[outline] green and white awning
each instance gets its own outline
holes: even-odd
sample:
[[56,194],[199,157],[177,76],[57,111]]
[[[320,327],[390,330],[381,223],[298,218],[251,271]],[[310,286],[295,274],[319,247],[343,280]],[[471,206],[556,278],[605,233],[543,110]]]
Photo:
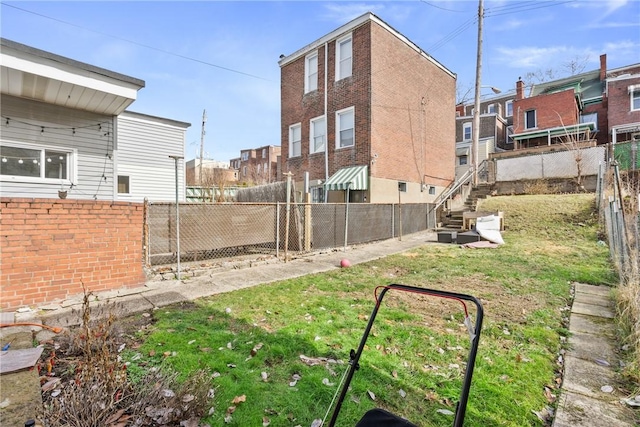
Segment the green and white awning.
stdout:
[[350,190],[368,190],[368,166],[354,166],[340,169],[324,183],[325,189],[328,191],[336,191],[349,189]]

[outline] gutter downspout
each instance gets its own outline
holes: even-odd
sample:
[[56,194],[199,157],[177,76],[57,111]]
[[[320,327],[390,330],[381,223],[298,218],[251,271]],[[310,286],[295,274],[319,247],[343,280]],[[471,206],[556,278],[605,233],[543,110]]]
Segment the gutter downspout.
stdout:
[[[328,153],[328,118],[327,114],[328,92],[328,42],[325,42],[324,75],[324,106],[325,128],[325,183],[329,178]],[[327,190],[325,187],[324,203],[327,203],[328,195],[326,194]]]

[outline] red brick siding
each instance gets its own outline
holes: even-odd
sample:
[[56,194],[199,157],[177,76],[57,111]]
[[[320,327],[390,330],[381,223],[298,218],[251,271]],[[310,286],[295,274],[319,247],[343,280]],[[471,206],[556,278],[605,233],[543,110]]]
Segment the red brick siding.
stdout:
[[143,247],[142,240],[144,208],[142,204],[117,202],[46,199],[20,199],[0,198],[1,274],[0,309],[9,310],[23,306],[47,303],[83,293],[83,284],[88,291],[97,292],[142,285],[145,281],[143,266]]
[[631,99],[627,88],[632,85],[640,84],[640,77],[637,78],[632,78],[616,81],[610,81],[608,84],[608,126],[612,127],[624,124],[628,124],[640,122],[640,110],[635,111],[631,111]]
[[371,123],[372,155],[377,155],[371,169],[371,175],[376,177],[420,183],[424,180],[435,185],[447,185],[455,176],[455,78],[411,48],[376,23],[372,27],[372,70]]
[[573,89],[560,92],[540,95],[527,98],[514,100],[514,133],[521,133],[533,130],[531,129],[525,129],[525,121],[524,123],[525,112],[534,109],[536,110],[537,129],[544,129],[577,124],[579,117],[579,112]]
[[597,103],[589,105],[584,107],[582,114],[597,113],[597,131],[595,135],[598,144],[605,144],[609,142],[608,127],[608,117],[607,109],[602,101]]

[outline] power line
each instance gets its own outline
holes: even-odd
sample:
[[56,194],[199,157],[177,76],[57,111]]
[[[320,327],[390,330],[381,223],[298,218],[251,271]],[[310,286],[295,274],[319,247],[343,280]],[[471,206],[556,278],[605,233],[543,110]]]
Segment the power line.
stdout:
[[464,13],[467,11],[450,9],[439,6],[436,5],[424,0],[419,0],[422,2],[432,7],[443,10],[453,12]]
[[486,9],[487,17],[492,17],[515,13],[519,13],[531,10],[562,5],[563,4],[572,3],[576,0],[566,0],[568,1],[557,2],[553,1],[545,2],[536,2],[536,6],[526,7],[528,8],[514,9],[505,12],[497,13],[491,13],[492,9]]
[[263,77],[241,71],[215,64],[187,56],[165,50],[159,48],[134,41],[110,34],[91,29],[72,23],[45,15],[12,5],[6,3],[2,3],[3,6],[6,6],[47,19],[84,30],[130,43],[139,46],[166,54],[202,64],[227,71],[262,80],[271,82],[275,81]]

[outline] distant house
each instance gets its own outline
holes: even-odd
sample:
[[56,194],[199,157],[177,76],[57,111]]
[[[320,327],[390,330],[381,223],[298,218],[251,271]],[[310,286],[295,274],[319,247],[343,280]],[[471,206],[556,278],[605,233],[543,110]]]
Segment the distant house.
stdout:
[[[513,141],[511,137],[513,130],[513,101],[516,93],[511,93],[483,99],[480,105],[480,127],[478,145],[478,164],[481,165],[489,156],[497,151],[513,150]],[[460,178],[472,167],[471,160],[474,103],[458,104],[456,110],[456,177]]]
[[[141,202],[146,198],[153,200],[175,200],[175,164],[170,155],[183,156],[185,132],[189,124],[142,114],[124,111],[136,100],[138,90],[146,86],[144,81],[1,38],[1,84],[2,125],[0,136],[0,179],[3,197],[58,198],[61,190],[69,199],[118,200]],[[181,195],[184,200],[184,165],[180,160],[179,169]]]
[[307,182],[312,202],[344,202],[348,197],[351,202],[387,203],[395,202],[430,202],[454,179],[455,150],[451,142],[455,134],[454,106],[456,76],[427,53],[374,14],[366,13],[295,52],[280,59],[281,75],[281,119],[282,173],[292,173],[299,189]]
[[603,144],[608,142],[607,116],[606,107],[603,101],[606,75],[606,55],[602,55],[600,59],[601,65],[599,69],[556,80],[534,85],[531,89],[529,96],[524,95],[524,82],[520,79],[516,84],[516,95],[513,106],[514,110],[514,129],[513,133],[514,149],[559,145],[570,136],[575,141],[583,143]]
[[230,160],[231,167],[238,170],[237,178],[238,184],[247,184],[251,185],[272,183],[280,181],[281,177],[279,171],[278,159],[281,153],[281,146],[268,145],[256,148],[241,150],[241,156]]
[[627,141],[640,141],[640,64],[635,64],[607,71],[606,91],[608,108],[608,124],[611,135],[611,142],[615,143]]
[[[235,184],[238,178],[238,170],[231,167],[229,163],[208,159],[193,159],[186,162],[186,186],[209,186],[216,185],[221,181],[228,184]],[[199,174],[202,170],[202,176]]]

